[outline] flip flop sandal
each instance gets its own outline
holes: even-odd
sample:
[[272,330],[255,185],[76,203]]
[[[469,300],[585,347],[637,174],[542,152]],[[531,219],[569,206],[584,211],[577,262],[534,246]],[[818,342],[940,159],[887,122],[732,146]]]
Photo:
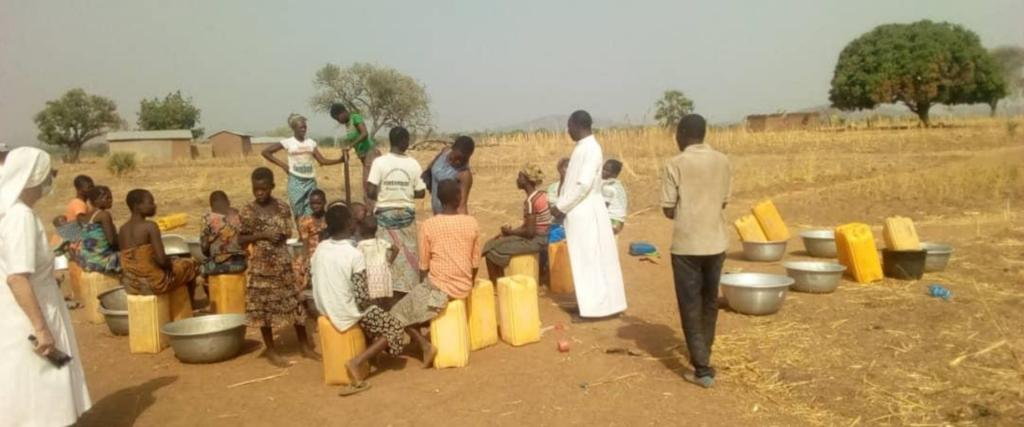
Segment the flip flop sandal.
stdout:
[[339,392],[339,396],[345,397],[354,395],[367,390],[370,388],[370,384],[365,381],[360,382],[360,383],[352,385],[348,385],[342,388]]

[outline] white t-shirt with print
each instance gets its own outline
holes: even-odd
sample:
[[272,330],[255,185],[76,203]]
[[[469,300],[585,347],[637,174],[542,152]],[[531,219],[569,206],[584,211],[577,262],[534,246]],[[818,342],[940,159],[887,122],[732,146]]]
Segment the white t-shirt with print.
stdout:
[[378,187],[376,208],[415,208],[414,195],[415,191],[422,191],[427,188],[421,178],[422,168],[416,160],[408,156],[389,153],[374,160],[368,177],[368,182]]
[[314,301],[318,311],[327,317],[338,331],[345,331],[357,323],[362,316],[357,304],[353,287],[352,276],[357,273],[365,271],[366,267],[362,252],[355,248],[350,240],[340,240],[328,239],[319,243],[311,261],[312,282]]
[[309,137],[302,141],[298,141],[295,137],[291,137],[280,142],[288,154],[289,174],[303,178],[315,178],[315,159],[313,154],[317,146],[317,142]]

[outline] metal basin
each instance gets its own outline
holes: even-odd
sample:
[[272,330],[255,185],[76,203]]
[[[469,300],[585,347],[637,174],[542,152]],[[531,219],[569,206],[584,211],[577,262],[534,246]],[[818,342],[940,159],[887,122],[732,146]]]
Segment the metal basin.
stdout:
[[288,248],[290,254],[293,259],[301,255],[305,255],[305,248],[303,244],[297,239],[293,238],[287,240],[287,244]]
[[100,302],[100,307],[103,308],[114,311],[125,311],[128,309],[127,302],[127,296],[124,287],[116,287],[100,293],[97,297]]
[[836,258],[837,254],[837,249],[835,241],[835,235],[833,230],[821,229],[805,231],[800,233],[805,248],[809,255],[813,257],[824,258]]
[[191,257],[196,260],[202,262],[206,257],[202,254],[202,250],[200,242],[198,238],[187,238],[186,242],[188,246]]
[[744,258],[751,261],[766,262],[772,262],[781,260],[784,256],[786,252],[787,241],[778,241],[774,242],[742,242]]
[[128,310],[112,310],[101,307],[100,306],[99,311],[104,317],[109,330],[113,335],[120,336],[125,336],[129,335],[129,325]]
[[212,363],[230,359],[238,355],[243,346],[246,329],[246,316],[242,314],[219,314],[190,318],[168,323],[161,327],[161,333],[169,337],[170,344],[179,360],[186,363]]
[[758,273],[737,273],[723,275],[720,282],[723,293],[730,307],[740,313],[752,315],[762,315],[775,313],[780,309],[784,300],[788,289],[795,281],[791,278],[786,276]]
[[788,276],[794,280],[792,287],[794,291],[814,293],[832,293],[838,286],[846,267],[836,263],[830,262],[808,261],[800,261],[796,262],[788,262],[784,264]]
[[953,252],[952,246],[947,244],[928,242],[922,242],[921,247],[927,252],[925,264],[925,272],[939,272],[944,271],[947,266]]
[[162,235],[162,241],[164,246],[165,254],[169,256],[186,256],[191,254],[188,243],[183,236],[172,234],[167,235]]

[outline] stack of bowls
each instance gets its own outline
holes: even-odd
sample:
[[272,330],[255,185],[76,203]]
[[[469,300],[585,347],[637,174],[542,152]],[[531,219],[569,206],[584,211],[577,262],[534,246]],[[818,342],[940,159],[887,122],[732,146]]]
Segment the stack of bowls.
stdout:
[[100,303],[99,311],[104,317],[109,330],[113,334],[119,336],[126,336],[129,332],[128,310],[127,303],[127,295],[123,287],[116,287],[99,294],[97,297]]

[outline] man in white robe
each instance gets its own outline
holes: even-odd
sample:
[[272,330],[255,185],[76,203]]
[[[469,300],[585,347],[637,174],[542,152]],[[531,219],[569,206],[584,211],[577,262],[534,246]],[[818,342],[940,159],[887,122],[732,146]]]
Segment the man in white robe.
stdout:
[[563,218],[580,316],[590,318],[611,316],[623,312],[627,307],[617,246],[612,227],[601,191],[603,158],[602,148],[592,134],[592,119],[586,111],[578,110],[569,117],[568,128],[570,136],[576,142],[556,205],[551,209],[554,216]]

